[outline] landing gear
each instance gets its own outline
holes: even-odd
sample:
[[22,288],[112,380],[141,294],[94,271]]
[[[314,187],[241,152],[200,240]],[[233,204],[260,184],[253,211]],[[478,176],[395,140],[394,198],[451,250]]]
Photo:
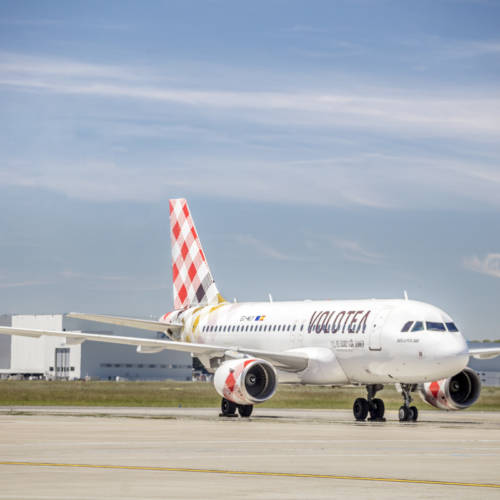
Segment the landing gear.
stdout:
[[368,402],[366,399],[362,398],[357,398],[354,403],[353,408],[353,412],[354,416],[357,421],[364,421],[366,418],[368,414],[369,408]]
[[401,389],[404,400],[404,404],[400,407],[399,412],[399,420],[402,422],[407,421],[411,421],[415,422],[418,418],[418,409],[414,406],[410,406],[412,401],[411,392],[416,389],[414,384],[401,384]]
[[370,385],[367,385],[367,399],[363,398],[357,398],[354,403],[353,408],[353,412],[354,416],[357,421],[364,421],[367,417],[369,413],[369,421],[385,421],[384,415],[385,411],[385,406],[383,400],[374,397],[378,391],[383,390],[383,385],[379,384],[374,384]]
[[236,411],[237,405],[231,401],[227,400],[228,399],[223,398],[221,404],[221,412],[220,416],[231,417],[235,417],[236,415]]
[[224,398],[223,397],[221,404],[221,411],[220,416],[227,417],[237,417],[236,411],[237,409],[240,416],[247,418],[251,416],[253,409],[253,405],[238,405]]
[[253,405],[239,405],[238,408],[238,413],[239,413],[241,417],[243,417],[247,418],[251,416],[253,409]]

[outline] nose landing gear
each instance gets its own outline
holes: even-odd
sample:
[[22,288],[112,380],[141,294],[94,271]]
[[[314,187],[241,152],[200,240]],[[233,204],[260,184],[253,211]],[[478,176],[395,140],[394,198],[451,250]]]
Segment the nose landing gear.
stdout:
[[383,400],[374,397],[378,391],[383,390],[383,385],[379,384],[374,384],[370,385],[367,385],[367,399],[363,398],[357,398],[354,403],[353,408],[353,412],[354,416],[357,421],[364,421],[367,417],[369,413],[369,421],[385,421],[384,415],[385,411],[385,406]]
[[401,389],[404,400],[404,404],[399,409],[399,419],[401,422],[406,421],[411,421],[415,422],[418,418],[418,409],[414,406],[410,406],[412,401],[411,392],[416,389],[416,384],[401,384]]

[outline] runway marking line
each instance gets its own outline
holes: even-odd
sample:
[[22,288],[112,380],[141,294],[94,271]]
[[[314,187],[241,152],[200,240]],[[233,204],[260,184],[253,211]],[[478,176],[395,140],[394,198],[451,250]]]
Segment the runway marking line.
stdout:
[[410,479],[383,477],[353,476],[345,475],[279,472],[245,471],[235,470],[171,467],[137,466],[129,465],[114,465],[80,464],[40,462],[9,461],[0,461],[0,465],[26,466],[39,467],[58,467],[102,469],[153,471],[202,473],[247,476],[282,477],[345,480],[412,484],[435,485],[488,488],[496,488],[500,489],[500,484],[488,483],[455,482],[451,481]]

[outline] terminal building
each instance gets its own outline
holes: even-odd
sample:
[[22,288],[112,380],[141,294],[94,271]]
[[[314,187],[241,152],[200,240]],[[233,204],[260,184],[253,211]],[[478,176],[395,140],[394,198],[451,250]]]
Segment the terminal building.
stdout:
[[[192,359],[190,354],[169,350],[149,354],[138,353],[135,346],[89,341],[76,345],[67,344],[62,338],[43,336],[39,338],[30,338],[18,336],[0,335],[0,377],[5,378],[13,377],[55,379],[146,380],[192,380]],[[53,315],[26,315],[0,316],[0,324],[14,327],[36,329],[77,331],[149,338],[166,338],[165,334],[152,332],[115,325],[107,325],[92,321],[70,318],[60,314]]]

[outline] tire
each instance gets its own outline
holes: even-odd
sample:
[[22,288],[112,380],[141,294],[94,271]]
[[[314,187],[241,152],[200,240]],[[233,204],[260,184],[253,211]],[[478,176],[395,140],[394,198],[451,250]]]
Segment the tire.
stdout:
[[223,397],[221,404],[221,412],[223,416],[225,416],[234,415],[236,411],[237,405],[234,403],[224,398]]
[[370,418],[373,420],[381,419],[384,417],[385,411],[385,405],[382,399],[378,398],[374,398],[371,402],[370,409]]
[[401,422],[406,421],[408,421],[410,416],[410,409],[406,406],[401,406],[399,409],[399,419]]
[[416,422],[418,418],[418,411],[417,407],[413,406],[412,405],[409,409],[410,411],[409,420]]
[[247,418],[251,416],[253,409],[253,405],[239,405],[238,408],[238,412],[241,417]]
[[357,421],[364,421],[366,418],[368,414],[369,409],[369,405],[367,400],[363,398],[357,398],[354,403],[353,408],[353,412],[354,416]]

